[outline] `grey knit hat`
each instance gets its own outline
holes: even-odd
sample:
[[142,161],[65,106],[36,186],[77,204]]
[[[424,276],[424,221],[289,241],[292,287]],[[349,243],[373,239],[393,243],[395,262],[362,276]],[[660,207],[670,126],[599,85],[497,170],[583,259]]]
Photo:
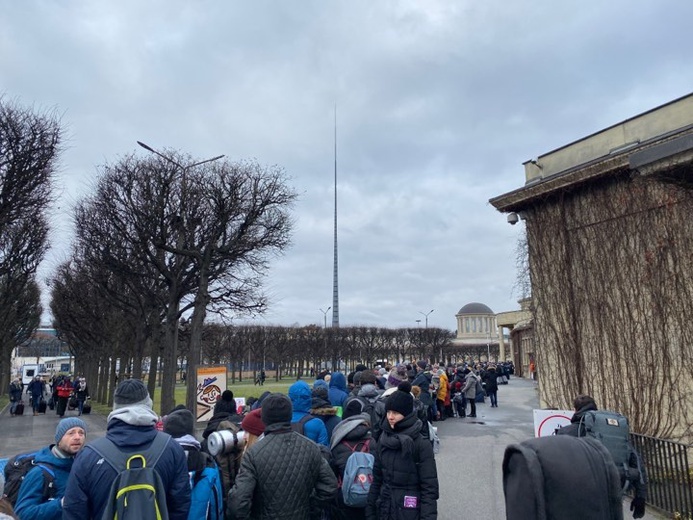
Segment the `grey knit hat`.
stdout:
[[136,405],[144,405],[150,407],[152,406],[152,401],[145,385],[140,380],[134,379],[125,379],[117,386],[114,397],[114,409],[116,409]]
[[58,443],[69,430],[76,427],[82,428],[86,435],[87,429],[86,423],[80,419],[76,417],[69,417],[61,420],[58,424],[56,428],[55,437],[55,442]]

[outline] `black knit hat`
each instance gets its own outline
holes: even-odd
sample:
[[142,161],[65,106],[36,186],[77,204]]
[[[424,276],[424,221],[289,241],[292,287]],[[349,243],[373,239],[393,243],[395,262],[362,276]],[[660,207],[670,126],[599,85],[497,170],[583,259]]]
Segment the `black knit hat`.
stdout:
[[398,412],[405,417],[413,413],[414,403],[414,399],[410,392],[411,392],[411,385],[407,380],[398,385],[398,389],[387,398],[385,405],[386,411],[390,411],[390,410]]
[[119,383],[115,391],[114,398],[114,408],[118,408],[132,405],[143,404],[147,405],[151,407],[151,400],[147,388],[140,380],[134,379],[125,379]]
[[262,421],[266,427],[276,423],[290,423],[292,418],[292,405],[291,401],[286,395],[278,393],[273,393],[266,397],[262,403]]
[[233,392],[229,390],[225,390],[221,395],[221,398],[217,400],[214,407],[213,414],[224,413],[232,414],[236,413],[236,404]]
[[188,435],[194,436],[194,416],[188,409],[178,409],[166,416],[164,420],[163,431],[175,438],[179,438]]

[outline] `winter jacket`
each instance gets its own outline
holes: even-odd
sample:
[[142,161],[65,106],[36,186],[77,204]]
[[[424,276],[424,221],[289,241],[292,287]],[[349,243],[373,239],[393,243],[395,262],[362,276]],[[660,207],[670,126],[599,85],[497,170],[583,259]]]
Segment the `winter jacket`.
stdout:
[[291,430],[290,423],[277,423],[266,426],[264,437],[251,446],[244,454],[240,470],[229,496],[229,514],[233,520],[256,519],[307,520],[311,519],[311,509],[315,510],[325,506],[332,500],[337,488],[337,481],[330,467],[316,444],[305,437]]
[[449,394],[448,389],[448,379],[446,374],[442,373],[439,377],[440,385],[438,389],[436,398],[441,401],[445,401]]
[[431,394],[430,389],[432,378],[431,374],[420,371],[416,376],[412,382],[412,386],[417,386],[422,389],[419,398],[424,405],[428,407],[432,405],[433,398]]
[[[104,511],[112,483],[117,475],[115,470],[107,463],[102,462],[100,455],[87,444],[76,456],[73,469],[70,475],[65,493],[63,519],[70,520],[100,519]],[[190,503],[190,488],[186,457],[183,449],[171,438],[155,467],[162,480],[164,487],[167,491],[166,500],[170,520],[187,520]],[[157,435],[168,435],[157,431],[153,426],[137,426],[126,423],[116,418],[108,421],[106,437],[125,453],[135,453],[149,447]]]
[[[293,406],[292,423],[298,423],[304,416],[308,415],[311,408],[312,398],[310,387],[303,381],[298,381],[289,388],[288,394]],[[310,439],[317,443],[328,446],[329,440],[326,426],[322,419],[318,418],[314,418],[303,425],[303,434]]]
[[13,382],[10,385],[10,391],[9,389],[10,398],[11,402],[19,402],[22,398],[22,394],[23,390],[21,384]]
[[465,376],[464,385],[461,392],[465,394],[467,399],[472,399],[473,401],[476,397],[476,388],[477,376],[471,371]]
[[331,403],[334,406],[342,407],[348,395],[346,378],[342,372],[334,372],[331,376],[328,395]]
[[497,381],[498,375],[494,369],[490,369],[486,373],[484,378],[482,379],[485,384],[485,388],[486,392],[494,392],[498,390],[498,385]]
[[337,414],[337,409],[334,407],[327,401],[319,397],[312,397],[310,413],[312,416],[319,418],[324,422],[327,432],[328,441],[331,438],[333,430],[341,421],[340,417]]
[[77,400],[84,401],[90,396],[88,388],[86,382],[80,382],[75,385],[74,392]]
[[206,446],[206,441],[210,434],[217,431],[219,424],[223,421],[229,421],[240,426],[240,422],[242,421],[242,417],[236,413],[220,412],[213,415],[202,434],[203,440],[204,438],[203,446]]
[[52,451],[53,445],[42,449],[35,457],[35,463],[39,464],[44,463],[53,473],[55,493],[51,500],[44,501],[43,495],[45,474],[43,468],[35,467],[28,472],[20,487],[17,501],[14,508],[17,516],[23,520],[59,520],[63,518],[63,511],[60,500],[64,495],[70,471],[74,461],[74,457],[60,458],[55,456]]
[[[640,474],[640,478],[634,479],[631,483],[635,490],[635,497],[647,500],[647,483],[648,479],[646,469],[634,447],[628,442],[629,450],[630,450],[628,463],[629,467],[635,469]],[[590,411],[596,411],[597,407],[590,403],[585,406],[573,414],[570,425],[560,428],[555,431],[556,435],[568,435],[576,437],[583,437],[586,433],[580,424],[585,414]],[[624,481],[621,485],[625,485]]]
[[27,389],[27,393],[30,393],[32,396],[32,398],[41,398],[44,393],[44,383],[40,380],[34,379],[28,384]]
[[421,436],[420,432],[422,425],[413,412],[397,423],[393,430],[388,421],[383,421],[383,430],[375,450],[374,479],[370,490],[366,512],[366,518],[370,520],[433,520],[437,518],[437,501],[439,497],[439,488],[436,465],[431,443]]

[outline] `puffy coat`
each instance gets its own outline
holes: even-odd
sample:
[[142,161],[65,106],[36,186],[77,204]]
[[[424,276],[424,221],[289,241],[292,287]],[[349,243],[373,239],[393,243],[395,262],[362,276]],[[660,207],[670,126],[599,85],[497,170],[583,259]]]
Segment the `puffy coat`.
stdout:
[[426,373],[421,370],[416,376],[412,382],[412,386],[418,386],[421,388],[421,392],[419,398],[424,405],[428,407],[432,405],[433,398],[430,391],[432,377],[430,373]]
[[386,419],[383,423],[383,430],[375,450],[374,479],[370,490],[366,512],[366,518],[370,520],[433,520],[437,518],[437,501],[439,497],[439,488],[436,464],[431,443],[420,435],[422,425],[413,412],[397,423],[393,431]]
[[[101,461],[101,456],[87,444],[76,456],[65,493],[63,516],[64,520],[83,520],[93,518],[101,519],[109,494],[111,485],[117,475],[115,470],[108,464]],[[178,443],[171,439],[155,466],[167,491],[166,499],[170,520],[187,520],[190,503],[190,486],[185,453]],[[117,419],[111,419],[108,424],[106,437],[124,451],[133,453],[149,447],[157,435],[168,435],[158,431],[152,426],[134,426]]]
[[262,519],[307,520],[311,518],[311,509],[324,507],[332,500],[337,489],[336,477],[316,444],[305,437],[291,430],[289,423],[277,423],[266,426],[264,437],[249,448],[243,457],[240,470],[233,487],[229,494],[229,512],[232,519]]
[[342,407],[344,402],[348,396],[348,394],[346,390],[347,386],[346,378],[342,372],[334,372],[331,376],[329,384],[329,391],[328,393],[331,404],[334,406]]
[[437,392],[437,400],[444,401],[449,397],[448,384],[449,386],[447,375],[443,372],[439,377],[440,381],[440,385]]
[[471,371],[465,376],[464,385],[462,391],[468,399],[474,400],[476,396],[476,388],[477,376]]
[[66,458],[58,458],[52,452],[52,445],[43,449],[35,456],[35,462],[48,464],[54,475],[55,493],[52,500],[44,501],[43,495],[44,483],[44,470],[39,467],[32,468],[26,475],[21,485],[17,501],[14,509],[17,516],[23,520],[59,520],[63,518],[63,511],[60,500],[64,495],[70,472],[74,460],[72,457]]
[[[289,388],[289,397],[292,403],[293,410],[291,423],[298,423],[304,416],[308,415],[312,404],[312,396],[310,388],[304,381],[298,381]],[[303,434],[310,439],[317,443],[328,446],[329,440],[325,423],[319,418],[315,418],[305,423],[303,427]]]
[[340,417],[337,414],[337,409],[332,406],[330,402],[318,397],[312,396],[310,414],[317,418],[321,419],[325,425],[327,432],[327,438],[330,439],[334,429],[341,421]]

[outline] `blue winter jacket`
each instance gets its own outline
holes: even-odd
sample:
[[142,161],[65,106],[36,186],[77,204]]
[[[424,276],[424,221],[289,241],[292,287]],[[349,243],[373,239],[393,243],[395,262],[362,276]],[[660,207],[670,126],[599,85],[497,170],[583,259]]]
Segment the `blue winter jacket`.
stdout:
[[[312,400],[311,390],[308,384],[303,381],[298,381],[289,387],[289,397],[293,405],[292,423],[295,423],[308,414],[311,408]],[[318,444],[329,445],[329,440],[326,427],[321,418],[315,418],[305,423],[304,428],[304,435]]]
[[[103,514],[112,484],[117,475],[115,470],[107,463],[88,444],[77,454],[68,482],[63,505],[63,520],[100,519]],[[187,520],[190,504],[190,486],[185,453],[178,443],[171,439],[155,466],[167,491],[166,500],[170,520]],[[134,426],[113,418],[108,424],[106,437],[122,449],[131,453],[148,448],[157,435],[168,435],[158,431],[152,426]]]
[[347,390],[347,383],[346,378],[342,372],[333,372],[330,378],[328,396],[332,405],[342,407],[344,402],[348,396]]
[[35,467],[28,472],[20,488],[17,501],[14,509],[17,516],[23,520],[58,520],[62,519],[63,512],[60,499],[64,496],[69,474],[74,461],[73,457],[65,458],[57,458],[51,451],[52,446],[48,446],[39,451],[35,458],[35,464],[47,464],[47,469],[53,473],[55,493],[51,499],[44,501],[44,470],[39,467]]

